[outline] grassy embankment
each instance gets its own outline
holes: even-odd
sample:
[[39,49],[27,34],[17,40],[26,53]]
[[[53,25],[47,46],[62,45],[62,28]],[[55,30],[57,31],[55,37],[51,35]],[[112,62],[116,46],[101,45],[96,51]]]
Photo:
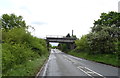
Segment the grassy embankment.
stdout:
[[43,57],[40,57],[34,60],[26,62],[26,63],[19,65],[15,66],[7,71],[8,72],[3,75],[10,76],[19,76],[17,77],[25,76],[29,76],[27,77],[33,76],[34,77],[38,72],[47,58],[45,56],[41,56]]
[[34,76],[35,76],[40,69],[41,67],[44,63],[47,58],[48,58],[49,54],[48,50],[47,49],[45,40],[34,37],[27,31],[23,28],[15,28],[13,29],[8,31],[4,31],[3,29],[2,34],[2,39],[3,37],[2,42],[2,76],[6,76],[8,77],[15,76],[19,77],[24,76],[29,76],[27,77]]
[[120,68],[119,59],[118,61],[118,56],[113,54],[97,54],[93,55],[86,52],[77,52],[71,51],[69,52],[68,53],[68,54],[78,57],[82,58],[93,61],[101,63],[108,64],[113,66],[117,66],[118,67],[119,66]]

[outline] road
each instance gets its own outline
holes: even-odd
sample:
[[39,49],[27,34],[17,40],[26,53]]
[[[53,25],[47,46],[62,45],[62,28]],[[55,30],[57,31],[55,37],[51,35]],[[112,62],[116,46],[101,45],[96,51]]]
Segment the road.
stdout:
[[56,77],[54,78],[58,77],[60,78],[61,76],[65,78],[67,77],[70,78],[119,78],[118,75],[118,70],[119,68],[103,64],[98,63],[91,61],[90,61],[80,58],[75,57],[64,53],[57,49],[51,49],[51,52],[48,60],[41,72],[38,73],[38,77],[42,76],[43,77],[49,77],[47,78],[52,77],[50,78]]

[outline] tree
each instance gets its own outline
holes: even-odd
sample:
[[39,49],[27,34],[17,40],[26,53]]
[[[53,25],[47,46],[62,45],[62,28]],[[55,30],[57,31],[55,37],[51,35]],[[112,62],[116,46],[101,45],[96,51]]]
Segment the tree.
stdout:
[[112,11],[107,14],[108,13],[101,13],[100,19],[99,19],[96,21],[94,21],[94,27],[92,27],[92,32],[97,32],[102,30],[103,29],[107,29],[104,31],[107,31],[111,36],[112,37],[118,38],[118,35],[120,35],[120,13],[114,12]]
[[74,38],[77,38],[76,35],[71,36]]
[[65,36],[67,37],[71,37],[69,33]]
[[3,14],[1,18],[2,22],[2,29],[5,29],[7,31],[9,29],[13,29],[15,27],[27,27],[25,21],[24,21],[22,16],[17,16],[14,14],[7,15],[9,14]]
[[87,35],[83,35],[81,38],[81,39],[75,41],[76,47],[77,45],[76,50],[81,51],[88,51],[89,49],[87,37]]
[[116,44],[119,40],[120,42],[120,22],[119,24],[120,20],[120,13],[115,12],[111,11],[113,12],[106,13],[102,13],[100,17],[101,18],[96,21],[94,21],[94,27],[92,27],[92,32],[88,34],[89,45],[91,46],[91,51],[94,51],[94,53],[112,53],[117,52],[117,48],[116,50],[117,44]]

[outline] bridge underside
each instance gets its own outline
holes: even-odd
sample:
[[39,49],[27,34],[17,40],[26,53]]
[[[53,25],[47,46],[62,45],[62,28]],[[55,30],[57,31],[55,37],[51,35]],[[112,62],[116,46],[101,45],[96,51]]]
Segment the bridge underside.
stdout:
[[48,40],[48,42],[52,42],[63,43],[74,43],[74,41],[72,40]]
[[50,37],[46,37],[47,45],[49,49],[49,42],[53,42],[62,43],[66,43],[70,45],[72,50],[73,48],[74,50],[74,46],[76,45],[74,45],[76,38],[69,38],[71,37],[67,38],[69,37],[61,38],[56,38]]
[[73,42],[77,39],[75,38],[53,38],[47,37],[47,39],[45,39],[49,42],[53,42],[66,43],[75,43]]

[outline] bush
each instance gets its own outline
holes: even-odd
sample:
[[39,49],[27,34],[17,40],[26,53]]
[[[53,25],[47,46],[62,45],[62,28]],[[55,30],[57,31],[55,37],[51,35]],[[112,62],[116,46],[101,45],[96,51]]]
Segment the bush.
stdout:
[[81,39],[75,41],[75,43],[77,47],[76,46],[76,51],[80,51],[78,52],[82,51],[89,52],[90,49],[89,48],[87,37],[87,35],[83,35],[81,38]]
[[5,73],[8,72],[6,71],[17,65],[19,65],[25,63],[25,62],[30,60],[34,60],[34,59],[46,54],[47,54],[47,49],[45,41],[42,39],[37,38],[32,36],[29,32],[26,32],[26,30],[22,28],[15,28],[13,29],[12,29],[6,32],[7,31],[2,31],[3,35],[3,39],[2,48],[3,46],[2,53],[2,68],[3,66],[2,70],[4,74]]
[[[0,38],[0,43],[2,43],[2,72],[4,77],[10,68],[10,70],[13,68],[18,66],[22,66],[26,63],[30,61],[34,60],[38,58],[41,58],[43,56],[47,57],[45,56],[48,54],[45,40],[34,37],[30,34],[31,33],[27,31],[28,26],[26,24],[22,17],[23,16],[17,16],[14,14],[3,14],[0,19],[0,26],[2,23],[2,27],[0,29],[0,33],[2,29],[2,41]],[[1,33],[0,35],[1,37]],[[1,46],[0,48],[1,50]]]

